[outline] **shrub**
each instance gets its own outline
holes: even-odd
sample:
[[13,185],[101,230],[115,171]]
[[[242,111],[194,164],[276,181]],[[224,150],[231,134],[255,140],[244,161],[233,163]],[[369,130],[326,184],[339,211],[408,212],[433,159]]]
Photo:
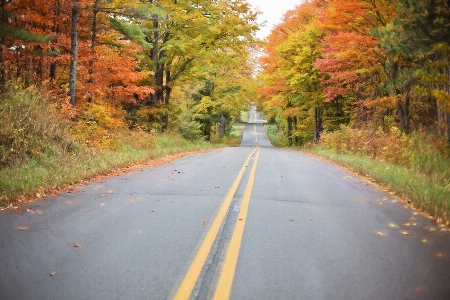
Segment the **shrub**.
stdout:
[[390,131],[385,131],[380,128],[376,130],[370,129],[354,129],[347,126],[341,126],[340,130],[333,132],[324,132],[319,145],[343,154],[353,154],[371,157],[376,160],[388,162],[426,175],[439,184],[445,186],[450,187],[450,160],[447,148],[442,142],[437,139],[433,139],[430,135],[425,132],[417,131],[409,135],[402,132],[395,127],[391,127]]
[[49,155],[60,148],[66,150],[73,146],[62,124],[53,113],[51,106],[40,94],[38,90],[33,87],[26,89],[22,89],[16,84],[10,84],[6,91],[0,99],[0,167],[15,164],[21,164],[29,158],[42,154]]

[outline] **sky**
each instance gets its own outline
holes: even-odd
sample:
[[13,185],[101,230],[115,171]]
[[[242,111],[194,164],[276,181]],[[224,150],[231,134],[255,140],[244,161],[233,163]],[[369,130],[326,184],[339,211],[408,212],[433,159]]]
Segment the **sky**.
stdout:
[[295,6],[300,4],[303,0],[247,0],[255,9],[258,8],[263,13],[258,17],[258,22],[267,21],[266,26],[262,28],[258,33],[257,36],[261,38],[264,38],[268,36],[273,26],[281,22],[282,18],[286,11],[293,9]]

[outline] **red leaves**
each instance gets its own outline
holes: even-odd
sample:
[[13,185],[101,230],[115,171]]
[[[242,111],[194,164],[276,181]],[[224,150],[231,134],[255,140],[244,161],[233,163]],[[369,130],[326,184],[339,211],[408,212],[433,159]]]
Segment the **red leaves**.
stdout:
[[326,86],[325,93],[325,100],[330,101],[340,95],[344,95],[356,90],[358,84],[361,84],[364,73],[373,68],[376,64],[377,58],[373,51],[376,46],[376,41],[373,37],[352,32],[339,31],[338,33],[326,36],[323,41],[323,59],[317,59],[314,65],[324,74],[328,75],[329,79],[323,81]]

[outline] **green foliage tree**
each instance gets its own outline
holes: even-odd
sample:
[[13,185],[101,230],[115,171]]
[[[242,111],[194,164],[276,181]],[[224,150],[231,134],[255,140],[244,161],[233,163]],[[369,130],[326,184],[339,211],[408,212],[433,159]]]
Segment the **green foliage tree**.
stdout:
[[242,50],[255,41],[253,33],[258,28],[255,21],[256,16],[245,1],[186,1],[158,0],[133,5],[123,9],[124,13],[129,13],[130,17],[114,17],[112,21],[116,29],[123,33],[125,37],[141,45],[144,50],[140,58],[142,67],[150,70],[153,74],[150,83],[156,91],[146,99],[145,105],[159,108],[159,117],[162,130],[167,130],[169,123],[169,115],[171,92],[176,81],[185,76],[191,76],[190,72],[197,61],[208,64],[213,63],[207,59],[214,54],[229,53]]

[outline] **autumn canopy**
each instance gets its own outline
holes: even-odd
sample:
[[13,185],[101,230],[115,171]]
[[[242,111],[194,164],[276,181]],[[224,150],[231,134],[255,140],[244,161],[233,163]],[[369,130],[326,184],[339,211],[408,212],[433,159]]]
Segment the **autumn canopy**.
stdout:
[[269,117],[279,123],[289,139],[289,144],[301,144],[320,139],[322,132],[332,132],[344,126],[389,130],[393,128],[405,133],[421,130],[431,130],[438,139],[450,140],[450,67],[449,63],[450,45],[450,8],[447,1],[433,0],[313,0],[304,2],[285,14],[283,21],[272,30],[264,55],[261,60],[263,71],[260,77],[263,83],[259,91],[263,96],[264,107]]

